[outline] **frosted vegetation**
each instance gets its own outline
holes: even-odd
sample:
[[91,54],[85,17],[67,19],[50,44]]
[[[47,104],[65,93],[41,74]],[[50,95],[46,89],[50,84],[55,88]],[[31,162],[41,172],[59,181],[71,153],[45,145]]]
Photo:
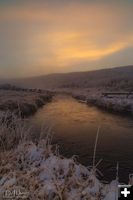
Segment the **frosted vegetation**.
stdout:
[[38,108],[42,106],[48,102],[52,99],[52,93],[45,91],[30,89],[26,89],[18,88],[7,84],[5,85],[0,86],[0,114],[2,115],[3,113],[8,111],[8,114],[13,112],[13,113],[17,114],[17,115],[21,113],[22,117],[28,116],[33,114],[33,113],[37,111]]
[[103,108],[107,110],[116,112],[121,113],[125,113],[133,115],[133,97],[128,98],[126,97],[115,97],[111,98],[100,96],[95,96],[91,97],[88,97],[87,100],[88,103],[92,103],[97,106]]
[[73,97],[79,100],[80,101],[84,102],[88,104],[91,104],[104,109],[108,111],[112,111],[116,113],[121,113],[126,114],[133,115],[133,94],[128,96],[127,98],[127,95],[113,95],[105,96],[101,94],[103,93],[98,91],[88,92],[86,91],[82,92],[78,91],[78,92],[73,93]]
[[[7,118],[5,114],[5,117],[0,118],[0,186],[0,200],[6,194],[5,191],[9,191],[18,190],[22,191],[23,199],[38,200],[80,200],[113,200],[117,199],[118,195],[118,191],[117,186],[119,181],[118,174],[119,169],[117,164],[116,175],[116,180],[114,180],[110,183],[106,184],[98,179],[99,170],[97,169],[100,162],[95,164],[96,149],[98,138],[99,131],[98,129],[94,150],[94,154],[93,159],[92,166],[86,167],[77,162],[74,156],[69,159],[62,157],[59,153],[59,148],[55,145],[51,145],[51,136],[50,129],[47,127],[41,132],[38,138],[34,138],[32,129],[25,120],[20,117],[16,117],[16,115],[12,115],[12,120],[10,123]],[[133,179],[130,175],[130,183],[133,183]]]

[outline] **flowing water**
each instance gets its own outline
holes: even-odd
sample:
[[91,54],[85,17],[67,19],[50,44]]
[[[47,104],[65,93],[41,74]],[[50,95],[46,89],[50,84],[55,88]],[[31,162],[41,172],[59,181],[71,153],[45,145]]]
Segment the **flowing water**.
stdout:
[[115,178],[116,172],[116,165],[119,161],[119,174],[120,180],[124,182],[128,180],[128,174],[133,172],[133,119],[126,116],[125,117],[112,114],[98,109],[92,106],[87,105],[79,102],[71,97],[67,95],[57,95],[52,102],[46,105],[42,108],[31,118],[31,122],[34,126],[37,132],[40,128],[40,127],[46,124],[52,126],[53,134],[53,143],[58,143],[60,147],[60,153],[65,156],[69,157],[73,155],[77,155],[77,160],[83,164],[87,166],[93,165],[92,164],[93,151],[96,135],[97,130],[100,124],[100,131],[97,148],[96,159],[97,163],[100,159],[104,159],[98,167],[103,174],[102,179],[107,180],[111,180]]

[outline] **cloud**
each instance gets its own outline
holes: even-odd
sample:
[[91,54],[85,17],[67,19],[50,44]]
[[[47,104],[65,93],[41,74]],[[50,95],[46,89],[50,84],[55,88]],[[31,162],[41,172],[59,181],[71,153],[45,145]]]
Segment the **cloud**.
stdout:
[[[133,15],[132,10],[133,6],[129,2],[125,5],[119,1],[112,3],[101,1],[101,3],[89,1],[66,1],[51,1],[53,0],[43,3],[37,4],[33,1],[27,1],[23,1],[23,5],[10,3],[6,1],[6,5],[0,7],[0,40],[1,44],[0,49],[0,72],[3,76],[7,70],[14,72],[14,76],[17,75],[16,69],[23,68],[21,72],[22,76],[28,73],[36,75],[44,73],[73,70],[73,71],[77,71],[83,68],[84,63],[91,63],[93,67],[98,68],[98,62],[104,61],[106,57],[109,59],[110,66],[111,64],[109,57],[133,46],[133,30],[132,21]],[[119,55],[119,64],[122,65],[123,60]],[[130,57],[129,64],[133,61]],[[88,64],[88,69],[93,69],[89,66]],[[74,69],[70,67],[75,65]],[[106,60],[105,65],[108,64]],[[4,68],[5,66],[5,70],[1,70]]]

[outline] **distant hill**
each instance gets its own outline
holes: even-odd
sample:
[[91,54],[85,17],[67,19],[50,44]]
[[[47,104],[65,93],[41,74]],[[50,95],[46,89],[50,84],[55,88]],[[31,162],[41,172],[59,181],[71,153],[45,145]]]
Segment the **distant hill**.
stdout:
[[125,66],[121,67],[118,67],[114,68],[97,70],[93,71],[81,72],[65,73],[61,73],[45,75],[37,77],[33,77],[20,79],[12,80],[10,81],[11,83],[21,87],[37,88],[46,89],[67,88],[88,88],[92,87],[101,88],[122,89],[127,90],[133,90],[133,66]]

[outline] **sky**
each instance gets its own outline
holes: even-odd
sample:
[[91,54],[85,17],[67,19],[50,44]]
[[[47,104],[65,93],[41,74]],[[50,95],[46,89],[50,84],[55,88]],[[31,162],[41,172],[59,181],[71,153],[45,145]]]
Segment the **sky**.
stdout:
[[31,76],[35,76],[52,73],[56,73],[93,70],[118,66],[133,65],[133,0],[0,0],[0,78],[26,77]]

